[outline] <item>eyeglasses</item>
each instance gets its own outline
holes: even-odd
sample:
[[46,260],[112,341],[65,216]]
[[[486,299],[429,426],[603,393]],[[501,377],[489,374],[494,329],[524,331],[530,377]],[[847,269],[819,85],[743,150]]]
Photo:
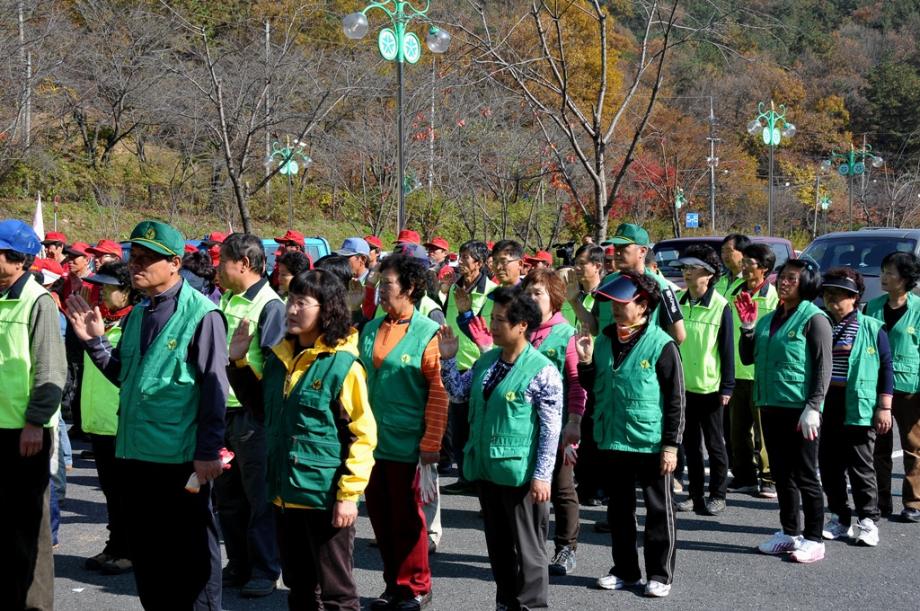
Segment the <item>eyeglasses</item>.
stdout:
[[497,267],[506,267],[511,264],[520,261],[519,257],[514,259],[503,259],[505,260],[500,259],[494,260],[494,265]]
[[287,301],[287,306],[299,309],[308,309],[321,307],[321,304],[317,303],[311,303],[307,302],[304,298],[295,298],[289,297]]

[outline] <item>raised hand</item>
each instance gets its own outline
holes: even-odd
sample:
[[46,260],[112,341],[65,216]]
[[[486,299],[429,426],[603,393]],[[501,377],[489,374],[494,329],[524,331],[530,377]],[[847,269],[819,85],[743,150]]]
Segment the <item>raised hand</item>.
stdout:
[[458,312],[463,313],[470,311],[472,308],[472,302],[471,297],[468,291],[459,285],[454,285],[454,289],[453,296]]
[[229,347],[229,357],[231,361],[235,361],[241,359],[247,354],[253,335],[249,332],[250,324],[249,320],[245,319],[240,322],[233,335]]
[[354,311],[362,307],[365,295],[364,287],[359,280],[352,278],[348,285],[346,295],[346,302],[350,311]]
[[575,342],[576,351],[580,362],[585,363],[589,363],[593,360],[594,340],[593,336],[588,333],[581,333],[576,335]]
[[558,271],[558,275],[561,277],[565,284],[566,290],[566,301],[573,301],[577,299],[581,292],[581,288],[579,284],[573,268],[563,268]]
[[742,290],[734,301],[739,318],[745,328],[752,328],[757,320],[758,310],[757,304],[752,298],[750,294]]
[[82,341],[88,341],[90,338],[103,336],[105,332],[105,327],[103,318],[98,307],[91,308],[84,298],[75,294],[67,297],[67,318],[76,336]]
[[491,349],[494,343],[493,338],[488,326],[485,321],[480,315],[472,319],[469,324],[469,329],[473,340],[483,353],[484,352]]
[[450,359],[455,357],[459,349],[459,340],[449,325],[443,325],[438,333],[439,347],[440,355],[442,359]]

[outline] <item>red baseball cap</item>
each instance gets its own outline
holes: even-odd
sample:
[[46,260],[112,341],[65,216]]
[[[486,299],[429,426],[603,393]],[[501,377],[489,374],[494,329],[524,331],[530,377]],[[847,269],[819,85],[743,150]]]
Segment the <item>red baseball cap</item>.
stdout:
[[441,237],[434,237],[431,241],[424,244],[425,248],[433,249],[431,248],[438,249],[449,250],[449,244],[445,238]]
[[42,285],[52,284],[64,275],[65,271],[62,265],[53,259],[35,259],[31,267],[32,271],[40,271],[42,274]]
[[184,252],[187,253],[193,253],[198,251],[198,248],[190,244],[185,244],[184,248]]
[[91,247],[89,244],[82,242],[75,242],[75,243],[65,246],[64,250],[64,254],[68,257],[86,256],[88,257],[93,255],[87,250]]
[[292,242],[296,244],[302,248],[305,246],[305,240],[303,235],[299,232],[293,230],[289,230],[281,237],[276,237],[275,241],[281,244]]
[[382,243],[379,237],[375,235],[368,235],[363,238],[368,244],[372,248],[382,249],[383,247]]
[[419,233],[412,230],[404,229],[399,232],[397,237],[396,244],[405,243],[417,244],[421,244],[421,239]]
[[532,264],[540,263],[541,262],[545,263],[549,266],[553,266],[553,258],[550,252],[544,250],[540,250],[533,255],[529,255],[524,257],[525,262]]
[[212,232],[201,241],[202,244],[206,246],[211,246],[216,244],[220,244],[224,242],[228,234],[221,232]]
[[449,265],[445,265],[439,270],[437,274],[438,280],[442,280],[446,277],[455,275],[456,271],[454,268]]
[[46,233],[45,238],[42,242],[43,245],[58,242],[62,244],[67,244],[67,238],[65,234],[58,232],[53,231]]
[[495,242],[493,241],[487,241],[486,244],[489,251],[492,251],[494,248]]
[[611,245],[605,248],[605,257],[609,257],[611,258],[615,256],[615,247]]
[[106,239],[101,239],[96,246],[92,246],[86,249],[87,254],[96,255],[96,256],[105,254],[114,255],[121,258],[123,253],[120,244],[114,241]]

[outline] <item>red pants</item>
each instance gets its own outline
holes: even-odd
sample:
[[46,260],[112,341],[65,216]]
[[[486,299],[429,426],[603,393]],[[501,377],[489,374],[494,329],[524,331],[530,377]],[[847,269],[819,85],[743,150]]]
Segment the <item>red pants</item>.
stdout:
[[419,496],[417,464],[377,459],[365,492],[368,514],[372,524],[384,565],[383,574],[387,592],[404,600],[431,591],[431,574],[429,565],[427,528]]

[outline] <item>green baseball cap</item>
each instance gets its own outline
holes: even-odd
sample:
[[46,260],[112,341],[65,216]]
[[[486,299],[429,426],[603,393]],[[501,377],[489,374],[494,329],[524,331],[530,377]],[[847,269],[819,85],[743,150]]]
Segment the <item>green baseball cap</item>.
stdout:
[[182,257],[184,252],[185,238],[177,229],[164,222],[148,220],[140,223],[132,231],[129,241],[133,244],[137,244],[161,255]]
[[649,236],[646,230],[635,224],[628,223],[622,224],[618,227],[614,236],[608,241],[614,245],[622,245],[635,244],[641,246],[649,246],[650,242]]

